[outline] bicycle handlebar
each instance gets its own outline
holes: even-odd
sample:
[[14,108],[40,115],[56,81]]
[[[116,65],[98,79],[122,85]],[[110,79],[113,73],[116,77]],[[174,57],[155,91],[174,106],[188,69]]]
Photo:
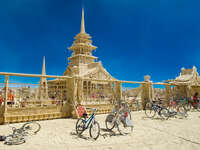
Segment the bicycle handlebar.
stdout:
[[93,110],[93,112],[96,112],[98,110],[95,108],[88,108],[88,107],[85,109]]

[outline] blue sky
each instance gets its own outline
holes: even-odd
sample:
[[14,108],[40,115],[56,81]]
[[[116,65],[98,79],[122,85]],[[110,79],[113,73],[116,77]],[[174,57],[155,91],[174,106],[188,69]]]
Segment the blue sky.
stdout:
[[178,76],[182,67],[191,68],[194,64],[200,71],[200,1],[198,0],[99,0],[20,0],[0,0],[0,50],[1,54],[0,65],[0,72],[6,72],[29,73],[37,74],[41,73],[43,55],[46,57],[46,72],[50,75],[62,75],[67,67],[67,58],[72,54],[66,47],[70,47],[76,34],[80,32],[81,8],[84,4],[85,12],[85,20],[86,32],[92,36],[93,44],[98,47],[92,54],[97,56],[107,70],[112,75],[116,78],[122,80],[142,81],[144,75],[149,74],[152,80],[156,82],[173,78]]

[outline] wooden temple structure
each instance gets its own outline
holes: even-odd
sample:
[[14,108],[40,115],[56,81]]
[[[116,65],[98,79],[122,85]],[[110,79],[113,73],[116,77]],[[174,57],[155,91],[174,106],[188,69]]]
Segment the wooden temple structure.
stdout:
[[195,94],[197,91],[200,95],[200,77],[198,71],[197,73],[197,69],[194,65],[193,68],[189,69],[182,68],[179,76],[177,77],[173,80],[168,80],[168,83],[172,85],[175,85],[171,91],[171,95],[176,96],[174,97],[179,97],[183,96],[189,98]]
[[[65,73],[64,71],[63,76],[67,76],[69,77],[76,78],[75,82],[77,90],[77,94],[76,92],[75,95],[77,99],[76,103],[83,105],[95,105],[107,107],[108,104],[115,99],[113,95],[116,87],[112,81],[116,81],[116,79],[109,74],[103,66],[101,62],[96,60],[99,59],[91,54],[97,47],[92,44],[91,36],[85,32],[85,26],[84,11],[82,8],[82,15],[80,33],[77,34],[74,39],[75,39],[71,47],[67,48],[72,51],[72,55],[67,59],[70,61],[67,67]],[[72,86],[69,81],[61,79],[57,79],[53,80],[48,80],[48,89],[50,97],[57,97],[59,94],[64,101],[69,102],[71,98],[71,94],[70,89]],[[82,80],[82,78],[91,79],[89,80]],[[92,82],[92,79],[97,79],[97,80]],[[104,82],[100,81],[96,81],[98,80],[105,80]],[[105,81],[109,81],[110,82],[105,82]]]
[[[62,76],[54,76],[46,75],[45,58],[43,58],[42,75],[29,74],[7,73],[0,73],[0,74],[5,76],[5,84],[3,92],[4,102],[1,103],[0,108],[1,113],[0,118],[0,123],[23,122],[21,121],[39,120],[59,118],[66,117],[77,117],[76,108],[77,105],[80,104],[87,107],[96,107],[99,111],[96,113],[105,113],[110,112],[112,108],[111,106],[114,102],[114,100],[121,100],[121,89],[120,82],[109,74],[103,66],[92,53],[97,47],[92,45],[92,41],[90,35],[86,33],[85,29],[84,10],[82,9],[81,29],[79,33],[75,36],[75,40],[72,45],[68,49],[72,51],[72,55],[68,58],[70,62],[69,62],[68,66]],[[12,105],[8,104],[9,100],[8,98],[9,90],[9,86],[8,81],[10,76],[32,77],[36,77],[40,78],[39,86],[33,90],[34,94],[29,93],[34,96],[25,96],[21,93],[21,98],[16,100],[21,103],[17,106],[14,102]],[[52,80],[47,80],[47,78],[55,78]]]
[[[2,89],[0,95],[0,124],[18,122],[37,120],[55,119],[56,118],[78,117],[76,106],[80,104],[86,107],[94,107],[98,109],[97,114],[106,113],[111,111],[114,103],[122,101],[122,84],[140,84],[141,102],[141,108],[143,108],[148,101],[154,99],[154,90],[153,85],[157,84],[166,86],[166,103],[169,99],[173,92],[174,93],[189,97],[196,92],[200,92],[200,78],[196,68],[188,69],[183,69],[179,76],[174,80],[170,80],[166,83],[158,82],[160,83],[154,83],[150,80],[150,76],[146,75],[143,82],[117,80],[109,74],[98,59],[92,53],[97,47],[92,44],[91,36],[85,32],[84,10],[82,10],[81,28],[79,33],[75,36],[73,44],[68,49],[72,51],[72,55],[68,58],[70,62],[62,76],[46,75],[45,58],[43,58],[42,74],[30,74],[10,73],[0,72],[0,75],[5,77]],[[12,104],[9,101],[9,89],[11,89],[9,79],[10,76],[32,78],[32,77],[40,79],[39,84],[34,87],[32,86],[24,87],[16,90]],[[171,86],[175,86],[172,89]]]

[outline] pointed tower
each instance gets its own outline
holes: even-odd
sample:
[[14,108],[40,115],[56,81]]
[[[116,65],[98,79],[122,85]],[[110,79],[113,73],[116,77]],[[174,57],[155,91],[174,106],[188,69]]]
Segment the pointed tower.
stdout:
[[[40,80],[39,94],[39,98],[40,100],[43,99],[48,99],[48,92],[47,81],[45,77],[41,77]],[[45,55],[43,58],[42,75],[46,75],[45,62]]]
[[[75,40],[72,45],[72,46],[68,48],[68,49],[73,51],[72,56],[68,58],[70,60],[68,68],[74,74],[71,76],[81,76],[82,73],[85,72],[85,68],[86,69],[88,65],[96,61],[94,60],[98,58],[92,55],[92,51],[96,49],[97,47],[92,45],[91,35],[90,37],[90,35],[86,33],[85,28],[84,11],[84,9],[82,9],[82,13],[81,26],[80,33],[75,36]],[[63,74],[66,75],[66,73]]]

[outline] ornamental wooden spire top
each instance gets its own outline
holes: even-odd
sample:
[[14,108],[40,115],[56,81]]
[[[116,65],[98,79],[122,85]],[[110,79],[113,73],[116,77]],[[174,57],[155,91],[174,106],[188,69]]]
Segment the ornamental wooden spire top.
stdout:
[[79,33],[85,33],[85,27],[84,14],[84,9],[82,7],[82,14],[81,27],[81,32]]
[[45,57],[44,55],[43,60],[42,73],[42,75],[46,75],[45,62]]

